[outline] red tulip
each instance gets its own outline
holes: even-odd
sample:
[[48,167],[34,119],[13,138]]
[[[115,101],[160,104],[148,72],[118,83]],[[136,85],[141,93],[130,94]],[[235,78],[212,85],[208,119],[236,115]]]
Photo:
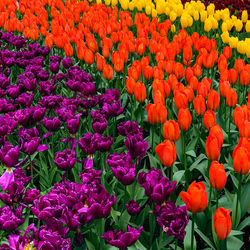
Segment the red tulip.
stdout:
[[216,161],[213,161],[210,166],[209,173],[209,177],[210,183],[213,188],[217,190],[221,190],[225,187],[227,179],[227,176],[224,168],[223,165]]

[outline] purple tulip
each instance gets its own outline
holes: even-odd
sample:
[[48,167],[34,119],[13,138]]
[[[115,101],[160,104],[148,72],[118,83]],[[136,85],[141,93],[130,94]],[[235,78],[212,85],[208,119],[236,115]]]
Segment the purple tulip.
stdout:
[[[26,177],[24,171],[21,167],[17,167],[13,172],[14,173],[14,177],[15,181],[17,181],[21,182],[25,185],[29,183],[32,178],[33,177],[27,176]],[[28,157],[27,158],[28,160]]]
[[21,125],[26,126],[28,123],[30,119],[32,114],[32,110],[29,108],[27,108],[23,110],[21,109],[20,109],[16,111],[15,112],[14,117],[20,126]]
[[13,167],[17,164],[19,157],[19,148],[18,146],[14,147],[11,143],[7,142],[6,142],[3,147],[4,148],[0,149],[0,158],[1,162],[9,168]]
[[97,141],[95,139],[95,134],[88,133],[84,133],[86,134],[80,139],[79,140],[78,142],[79,146],[84,153],[88,155],[93,154],[98,150],[97,145]]
[[142,135],[143,134],[142,132],[142,128],[138,128],[140,127],[138,126],[137,122],[133,121],[128,121],[124,122],[120,123],[120,124],[117,128],[118,133],[123,136],[133,135],[138,134]]
[[106,116],[109,117],[115,117],[119,115],[123,112],[123,109],[120,101],[115,101],[115,102],[111,104],[105,103],[104,102],[103,109],[106,113]]
[[172,201],[167,201],[164,206],[156,205],[153,213],[158,217],[157,220],[158,223],[161,227],[166,232],[168,236],[172,236],[173,235],[176,239],[183,240],[186,234],[185,229],[188,223],[187,207],[185,206],[182,207],[178,206],[176,207],[174,202]]
[[38,70],[37,77],[43,81],[47,81],[49,78],[49,72],[44,70],[40,70],[39,72]]
[[46,108],[43,108],[38,105],[38,106],[33,107],[32,112],[33,110],[33,112],[32,116],[33,120],[37,122],[42,120],[45,115],[46,111]]
[[28,94],[26,93],[22,93],[22,95],[21,93],[17,99],[16,99],[18,104],[24,107],[30,107],[32,103],[34,98],[34,94],[32,93]]
[[54,85],[49,81],[40,81],[39,83],[39,87],[38,87],[40,92],[44,95],[48,95],[46,96],[52,95],[53,91],[55,90],[57,85],[55,83]]
[[47,117],[49,118],[45,117],[43,118],[42,123],[47,130],[52,132],[56,131],[61,127],[61,123],[60,119],[56,116],[57,117]]
[[20,89],[19,86],[15,85],[11,85],[7,87],[7,89],[6,93],[10,98],[15,99],[18,97]]
[[66,122],[66,126],[70,133],[70,134],[74,135],[78,131],[80,122],[80,118],[78,117],[73,117],[75,118],[68,119]]
[[97,150],[101,152],[106,152],[110,150],[110,146],[111,147],[113,142],[113,138],[110,136],[104,137],[101,135],[97,133],[93,135],[95,135],[95,138],[97,146]]
[[102,134],[106,129],[108,125],[108,123],[105,117],[105,116],[100,115],[100,116],[93,118],[92,129],[93,127],[94,132]]
[[114,175],[117,179],[119,181],[123,184],[125,185],[129,185],[134,182],[135,178],[136,172],[135,164],[131,164],[131,160],[130,156],[125,154],[126,153],[119,154],[115,153],[113,154],[108,154],[106,163],[110,166],[112,171]]
[[62,169],[63,170],[68,170],[73,168],[76,161],[76,155],[75,151],[69,150],[70,149],[65,149],[61,152],[57,152],[54,157],[54,161],[58,168]]
[[136,159],[137,158],[139,160],[146,155],[146,152],[149,146],[147,141],[144,140],[142,135],[138,134],[134,134],[136,135],[128,135],[125,142],[125,147],[126,145],[127,150],[130,155],[132,159]]
[[60,56],[53,55],[49,57],[51,62],[56,63],[56,62],[60,63],[62,59],[62,57]]
[[158,204],[161,204],[169,198],[175,189],[176,185],[176,181],[172,182],[171,183],[167,177],[163,177],[162,173],[160,169],[156,170],[153,166],[148,173],[144,172],[139,173],[138,177],[138,181],[141,187],[144,187],[145,191],[145,195],[149,197],[149,199],[150,199]]
[[9,231],[13,231],[17,229],[18,227],[19,226],[24,223],[25,219],[26,218],[22,218],[22,207],[17,208],[15,215],[8,205],[4,207],[0,208],[0,230]]
[[69,57],[67,57],[63,59],[62,62],[63,67],[67,69],[72,66],[72,62],[73,63],[71,58]]
[[39,199],[40,195],[40,191],[34,188],[35,189],[27,189],[25,193],[25,197],[24,195],[23,201],[28,204],[33,204],[34,200]]
[[133,216],[137,215],[140,211],[140,209],[141,209],[139,205],[136,201],[132,200],[130,200],[126,206],[128,213]]
[[57,74],[59,70],[59,62],[54,62],[56,63],[51,63],[49,67],[49,69],[52,73]]
[[138,230],[129,226],[128,227],[128,232],[124,232],[123,230],[116,231],[118,230],[110,231],[112,230],[105,232],[102,236],[102,238],[106,240],[109,244],[118,248],[121,250],[125,250],[126,248],[127,247],[133,245],[138,239],[143,229],[142,225]]
[[0,185],[3,191],[7,189],[10,183],[11,184],[14,180],[14,176],[13,172],[11,168],[7,168],[7,169],[2,175],[0,178]]

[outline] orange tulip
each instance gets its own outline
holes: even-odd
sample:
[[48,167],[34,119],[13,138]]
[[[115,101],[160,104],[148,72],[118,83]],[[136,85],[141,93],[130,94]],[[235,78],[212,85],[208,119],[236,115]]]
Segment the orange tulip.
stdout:
[[110,80],[113,78],[113,68],[110,66],[112,65],[106,64],[103,66],[103,75],[105,79]]
[[213,89],[211,89],[208,95],[207,102],[207,108],[211,110],[216,111],[219,107],[219,94]]
[[174,69],[175,62],[176,61],[170,60],[166,62],[165,65],[165,70],[168,75],[172,74]]
[[139,102],[143,102],[146,98],[146,90],[145,86],[142,82],[138,81],[134,86],[134,93],[135,99]]
[[230,89],[230,85],[228,81],[221,80],[219,83],[220,94],[222,97],[226,97],[227,93]]
[[223,72],[223,71],[228,69],[227,61],[226,57],[222,54],[223,55],[220,55],[218,62],[218,66],[219,72]]
[[207,97],[209,89],[208,91],[208,89],[205,83],[203,82],[202,82],[198,84],[197,87],[197,94],[200,95],[202,95],[205,99]]
[[115,72],[120,73],[118,72],[122,72],[124,67],[124,60],[122,58],[118,57],[114,62],[114,68]]
[[188,101],[190,103],[193,101],[194,97],[194,92],[191,86],[188,86],[183,90],[186,95],[187,95]]
[[214,124],[215,126],[216,120],[215,113],[213,111],[209,110],[207,110],[204,114],[203,118],[203,122],[206,129],[209,130]]
[[240,137],[243,137],[250,138],[250,122],[248,120],[244,120],[243,122],[239,124],[239,133]]
[[241,72],[244,68],[245,64],[243,59],[235,59],[235,63],[234,66],[235,70],[237,70],[240,74]]
[[173,120],[169,120],[165,122],[163,126],[163,135],[165,139],[173,141],[177,141],[180,137],[180,130],[179,126],[177,122]]
[[232,88],[231,88],[227,91],[226,98],[226,102],[227,106],[231,107],[235,107],[237,103],[237,95],[236,91]]
[[193,104],[194,104],[195,113],[198,115],[203,115],[205,112],[206,108],[205,104],[205,100],[203,96],[201,95],[197,95],[194,100]]
[[134,92],[134,87],[136,83],[134,79],[130,77],[129,76],[126,80],[126,88],[129,95],[132,95]]
[[197,89],[198,84],[199,84],[198,80],[196,76],[191,76],[188,83],[190,87],[191,85],[192,89],[196,91]]
[[188,101],[188,97],[184,91],[182,90],[178,91],[175,91],[174,96],[174,101],[177,109],[183,108],[187,108]]
[[228,61],[229,57],[230,59],[232,55],[232,48],[228,46],[226,47],[224,47],[223,50],[223,55],[225,56]]
[[193,213],[196,213],[204,211],[207,205],[207,195],[204,183],[200,182],[193,181],[190,185],[187,191],[187,192],[182,191],[180,194],[181,198],[185,203],[189,211]]
[[218,138],[212,134],[209,134],[209,136],[207,138],[205,146],[205,151],[208,158],[208,159],[213,161],[218,159],[220,155],[221,146]]
[[175,62],[174,68],[174,72],[177,78],[179,79],[183,78],[184,74],[184,68],[182,64],[178,62],[176,64]]
[[103,71],[103,66],[105,65],[105,61],[104,57],[103,57],[100,55],[96,53],[95,55],[95,59],[97,67],[98,72],[99,71]]
[[194,64],[193,67],[193,71],[195,76],[198,78],[200,77],[202,73],[202,69],[200,65],[198,64]]
[[246,111],[246,110],[241,107],[236,107],[233,112],[233,119],[235,124],[239,129],[239,125],[243,123],[244,121],[248,119],[248,115]]
[[210,129],[209,134],[209,135],[214,136],[217,138],[219,145],[220,149],[222,147],[224,138],[222,129],[221,128],[218,124],[213,125]]
[[165,101],[164,94],[165,94],[163,91],[163,94],[160,90],[156,90],[153,94],[153,100],[154,104],[160,103],[165,106]]
[[238,80],[238,72],[234,69],[229,69],[228,72],[228,79],[231,84],[235,84]]
[[168,78],[168,83],[170,84],[171,88],[171,90],[174,90],[177,83],[178,83],[178,79],[177,79],[176,75],[172,74],[170,74]]
[[152,124],[161,124],[165,122],[167,118],[167,111],[166,106],[160,103],[156,103],[158,104],[148,104],[146,108],[146,109],[148,113],[148,122]]
[[147,66],[142,67],[144,78],[147,80],[151,80],[153,76],[153,68],[151,66],[147,65]]
[[192,54],[192,47],[190,46],[184,46],[183,51],[183,62],[186,66],[191,64]]
[[250,82],[250,73],[246,70],[242,70],[240,74],[240,84],[244,86],[248,86]]
[[70,43],[66,43],[64,46],[65,55],[68,57],[72,57],[73,55],[73,48]]
[[188,83],[190,79],[194,74],[192,67],[187,67],[185,70],[185,78]]
[[160,144],[157,146],[156,146],[155,150],[161,161],[167,168],[170,167],[171,167],[176,160],[176,149],[175,145],[172,141],[168,140],[166,140]]
[[230,233],[232,228],[232,224],[230,214],[230,210],[228,209],[226,210],[225,208],[221,207],[215,211],[214,218],[214,229],[217,235],[217,236],[220,240],[224,240]]
[[181,108],[178,113],[178,123],[180,127],[183,131],[187,131],[190,127],[191,123],[191,115],[188,109],[184,108]]
[[223,165],[216,161],[213,161],[210,166],[209,173],[209,177],[210,183],[213,188],[217,190],[221,190],[225,187],[227,179],[227,176]]

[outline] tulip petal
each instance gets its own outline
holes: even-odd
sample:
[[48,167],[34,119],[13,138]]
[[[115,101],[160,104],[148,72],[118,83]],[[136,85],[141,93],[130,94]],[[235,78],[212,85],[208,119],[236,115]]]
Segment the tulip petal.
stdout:
[[3,191],[7,189],[8,185],[14,181],[14,175],[12,170],[11,169],[7,169],[0,178],[0,185]]

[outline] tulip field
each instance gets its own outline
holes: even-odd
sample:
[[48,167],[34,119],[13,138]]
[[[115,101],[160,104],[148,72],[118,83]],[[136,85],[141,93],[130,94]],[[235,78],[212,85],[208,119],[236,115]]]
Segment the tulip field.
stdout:
[[0,250],[153,250],[190,250],[211,249],[229,250],[250,249],[250,32],[250,2],[241,0],[208,1],[158,0],[0,0]]

